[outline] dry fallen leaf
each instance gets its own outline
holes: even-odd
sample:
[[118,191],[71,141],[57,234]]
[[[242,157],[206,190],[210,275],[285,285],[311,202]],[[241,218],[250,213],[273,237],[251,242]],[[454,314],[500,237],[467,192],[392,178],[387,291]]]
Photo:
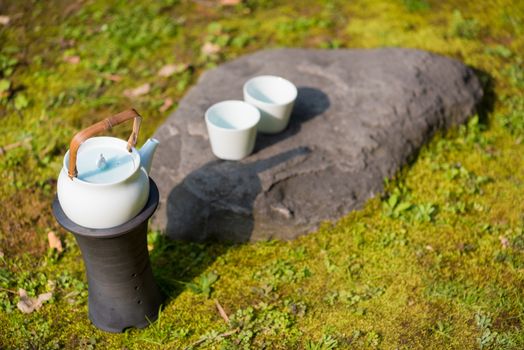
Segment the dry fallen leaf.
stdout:
[[75,55],[76,56],[68,56],[64,57],[64,61],[71,64],[78,64],[80,61],[80,57]]
[[499,239],[501,244],[504,249],[508,248],[509,246],[509,241],[506,237],[502,236],[499,236]]
[[76,43],[77,42],[73,39],[69,39],[61,38],[59,42],[62,49],[65,49],[73,47]]
[[176,73],[179,73],[184,71],[188,68],[188,64],[167,64],[160,69],[157,74],[158,76],[167,77],[168,77]]
[[109,80],[114,82],[118,82],[122,80],[123,78],[122,76],[114,74],[107,74],[103,77]]
[[41,294],[36,298],[28,296],[26,291],[20,287],[19,291],[20,301],[16,304],[19,310],[24,313],[30,313],[40,308],[44,302],[49,300],[53,297],[51,292]]
[[38,299],[36,298],[31,298],[27,296],[27,292],[23,289],[20,288],[19,291],[20,300],[17,304],[18,309],[24,313],[31,313],[35,308],[35,303],[36,305]]
[[127,89],[123,92],[125,96],[130,98],[148,94],[152,86],[148,83],[141,85],[133,89]]
[[3,25],[8,25],[10,21],[10,17],[9,16],[1,15],[0,16],[0,24]]
[[206,42],[202,47],[201,50],[202,54],[206,55],[207,56],[215,54],[219,52],[220,52],[220,46],[216,44],[214,44],[210,42]]
[[242,0],[220,0],[220,4],[224,6],[233,6],[238,4],[242,2]]
[[60,254],[63,250],[62,244],[60,240],[53,231],[49,231],[51,232],[48,232],[48,239],[49,247],[52,249],[56,249]]
[[166,98],[163,104],[159,109],[160,112],[164,112],[168,110],[174,103],[173,99],[171,98]]
[[229,318],[227,314],[221,305],[218,301],[217,299],[214,300],[215,304],[215,305],[220,315],[226,323],[228,323],[230,322]]
[[426,245],[425,248],[426,250],[430,251],[434,251],[434,248],[430,245]]
[[51,299],[52,297],[52,292],[49,292],[41,294],[38,296],[38,300],[42,303]]

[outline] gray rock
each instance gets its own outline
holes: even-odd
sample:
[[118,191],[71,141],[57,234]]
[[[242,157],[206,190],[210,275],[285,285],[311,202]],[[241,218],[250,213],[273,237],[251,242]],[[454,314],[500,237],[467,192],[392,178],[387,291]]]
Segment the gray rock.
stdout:
[[[393,176],[437,130],[465,122],[474,112],[483,94],[481,86],[473,71],[458,61],[418,50],[387,48],[370,50],[334,50],[284,49],[264,51],[242,57],[203,74],[198,83],[181,101],[178,108],[159,129],[155,136],[161,141],[151,173],[161,192],[161,203],[152,224],[173,238],[199,241],[209,238],[236,241],[243,241],[273,238],[290,239],[315,230],[322,221],[333,221],[362,206],[367,199],[382,191],[384,178]],[[248,78],[264,74],[280,75],[295,83],[299,92],[288,129],[277,135],[258,135],[254,154],[239,162],[222,161],[215,158],[211,152],[204,120],[204,111],[215,102],[228,99],[242,99],[242,85]]]

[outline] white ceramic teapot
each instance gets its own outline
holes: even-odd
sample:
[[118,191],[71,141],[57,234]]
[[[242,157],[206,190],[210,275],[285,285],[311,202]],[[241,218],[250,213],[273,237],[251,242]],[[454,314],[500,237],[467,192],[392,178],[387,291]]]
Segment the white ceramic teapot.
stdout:
[[[154,153],[158,144],[157,140],[149,139],[138,152],[135,148],[142,118],[135,110],[131,109],[110,117],[83,130],[75,135],[71,141],[70,148],[64,157],[63,167],[59,175],[57,186],[57,193],[60,204],[67,217],[77,224],[88,228],[101,229],[114,227],[123,224],[135,216],[144,208],[149,196],[149,173]],[[130,119],[134,120],[132,133],[127,142],[113,137],[91,137]]]

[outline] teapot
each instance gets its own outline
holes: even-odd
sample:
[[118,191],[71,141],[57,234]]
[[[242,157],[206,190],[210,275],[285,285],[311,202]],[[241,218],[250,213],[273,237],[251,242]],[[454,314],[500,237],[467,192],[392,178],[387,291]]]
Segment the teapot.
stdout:
[[[57,194],[59,202],[64,212],[69,219],[80,226],[96,229],[103,229],[118,226],[128,221],[137,215],[145,207],[149,194],[149,173],[156,148],[159,142],[151,137],[139,150],[135,149],[142,118],[135,109],[130,109],[103,120],[79,132],[72,138],[69,149],[64,156],[63,165],[58,178],[57,187]],[[130,119],[133,119],[133,130],[127,142],[119,138],[103,136],[94,136]]]

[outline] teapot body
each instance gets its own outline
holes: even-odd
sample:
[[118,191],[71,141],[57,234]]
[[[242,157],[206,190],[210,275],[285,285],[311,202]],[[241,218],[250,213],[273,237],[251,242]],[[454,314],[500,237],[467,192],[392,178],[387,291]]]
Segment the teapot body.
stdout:
[[[149,177],[146,169],[142,166],[139,152],[132,147],[129,152],[125,150],[126,141],[111,137],[95,137],[87,140],[79,149],[79,157],[93,149],[98,150],[101,145],[110,149],[117,149],[125,154],[130,161],[129,171],[115,177],[114,181],[102,182],[98,183],[77,177],[70,177],[68,172],[70,156],[69,150],[65,155],[63,165],[58,178],[57,187],[57,197],[64,212],[70,220],[83,227],[98,229],[110,228],[123,224],[138,214],[144,207],[148,199],[149,189]],[[102,171],[100,175],[108,174]]]
[[76,178],[70,179],[65,169],[62,169],[59,175],[57,186],[57,195],[64,212],[71,220],[77,224],[85,227],[99,229],[115,227],[124,223],[138,214],[143,208],[148,200],[149,188],[149,178],[144,168],[140,167],[133,175],[121,182],[114,184],[106,185],[92,184],[81,181]]
[[[85,228],[104,229],[115,227],[125,223],[135,217],[144,207],[148,201],[150,185],[148,173],[158,141],[150,138],[138,152],[135,147],[142,118],[135,109],[130,109],[103,120],[79,132],[72,138],[69,149],[64,156],[63,166],[58,177],[57,188],[57,196],[61,207],[65,215],[74,223]],[[114,125],[133,119],[133,130],[127,142],[117,138],[104,136],[92,137],[104,131],[110,130]]]

